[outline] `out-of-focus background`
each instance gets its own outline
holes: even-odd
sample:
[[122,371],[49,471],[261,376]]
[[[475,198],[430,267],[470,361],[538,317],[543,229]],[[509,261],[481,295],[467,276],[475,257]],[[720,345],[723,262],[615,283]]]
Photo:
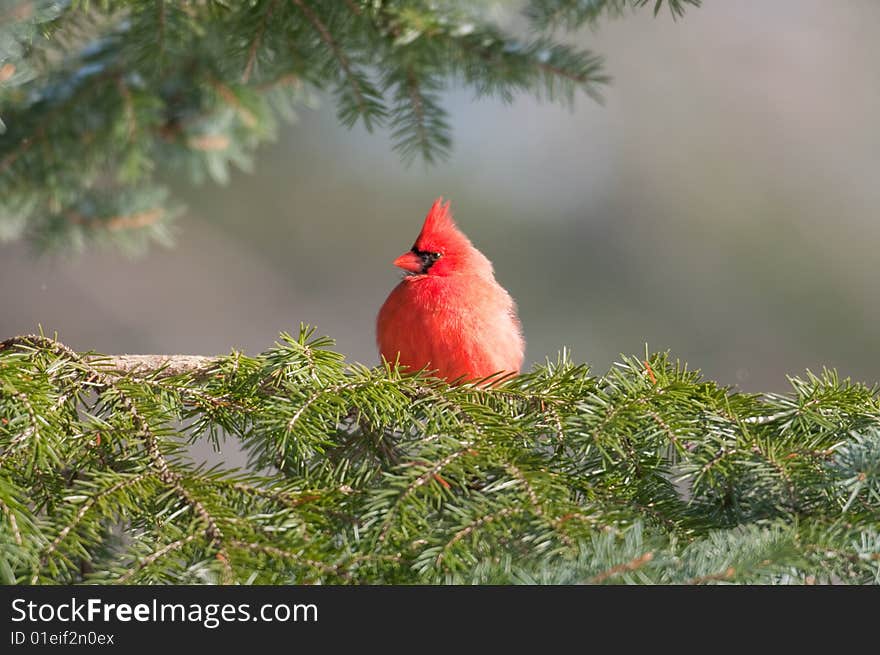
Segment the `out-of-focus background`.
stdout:
[[452,158],[440,165],[403,167],[385,134],[340,128],[329,100],[284,130],[278,142],[261,150],[254,174],[235,174],[229,186],[176,187],[189,209],[178,223],[176,247],[133,260],[101,250],[69,258],[35,258],[22,243],[0,245],[0,338],[43,328],[77,349],[107,352],[224,353],[235,347],[254,354],[271,345],[280,330],[296,331],[301,320],[332,336],[350,360],[375,364],[374,314],[400,276],[389,262],[411,244],[434,197],[449,197],[460,225],[494,263],[498,278],[517,299],[528,343],[527,363],[553,358],[564,345],[601,373],[622,353],[667,349],[717,381],[760,392],[785,389],[787,374],[828,365],[857,380],[880,381],[880,305],[877,301],[880,191],[880,3],[870,0],[831,3],[820,0],[708,0],[677,23],[646,11],[576,35],[576,40],[604,55],[612,80],[602,107],[580,96],[573,111],[521,97],[511,107],[453,90],[446,97],[456,140]]

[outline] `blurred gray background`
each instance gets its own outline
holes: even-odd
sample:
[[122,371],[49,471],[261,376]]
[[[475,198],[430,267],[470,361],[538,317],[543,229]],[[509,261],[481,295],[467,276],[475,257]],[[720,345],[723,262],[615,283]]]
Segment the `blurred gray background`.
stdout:
[[574,40],[604,55],[612,81],[602,107],[580,96],[573,111],[521,96],[511,107],[454,89],[446,97],[456,140],[452,158],[438,165],[404,167],[391,150],[388,135],[341,128],[329,100],[317,111],[302,110],[299,123],[285,128],[278,142],[260,151],[254,175],[236,173],[228,186],[177,187],[189,210],[177,224],[177,245],[134,260],[104,250],[67,258],[35,258],[23,244],[0,244],[0,338],[44,328],[78,350],[213,354],[237,348],[254,354],[270,346],[280,330],[296,331],[301,320],[335,338],[350,360],[375,364],[374,323],[377,310],[399,277],[390,261],[411,245],[435,196],[449,197],[459,224],[495,265],[498,278],[517,299],[528,343],[527,364],[554,356],[565,345],[601,373],[621,354],[666,349],[718,381],[754,392],[786,389],[786,374],[829,366],[862,381],[880,380],[880,306],[877,302],[877,252],[880,247],[880,2],[865,0],[831,3],[821,0],[708,0],[677,22],[645,12],[578,34]]

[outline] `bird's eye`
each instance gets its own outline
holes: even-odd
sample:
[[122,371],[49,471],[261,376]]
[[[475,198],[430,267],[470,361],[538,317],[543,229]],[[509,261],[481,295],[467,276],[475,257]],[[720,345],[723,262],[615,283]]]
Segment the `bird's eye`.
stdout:
[[436,259],[440,259],[442,257],[442,253],[440,252],[432,252],[431,255],[432,258],[436,260]]

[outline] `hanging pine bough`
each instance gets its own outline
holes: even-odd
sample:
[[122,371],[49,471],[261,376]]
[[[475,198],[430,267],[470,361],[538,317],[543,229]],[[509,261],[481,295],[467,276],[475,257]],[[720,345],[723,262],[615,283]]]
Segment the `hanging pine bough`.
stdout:
[[[625,359],[600,378],[565,357],[493,387],[451,386],[425,375],[403,375],[391,365],[373,369],[349,364],[305,327],[296,338],[285,334],[274,347],[254,358],[237,352],[215,358],[104,357],[75,353],[56,340],[38,336],[12,338],[0,346],[0,573],[3,583],[621,583],[877,583],[880,579],[880,403],[877,389],[841,380],[832,372],[792,379],[789,394],[760,396],[723,389],[665,355]],[[219,447],[236,441],[250,456],[248,471],[206,467],[190,460],[188,445],[200,442]]]
[[0,0],[0,240],[26,238],[40,249],[79,248],[96,241],[138,252],[150,243],[171,241],[170,223],[181,210],[156,178],[156,171],[198,183],[208,178],[225,183],[231,164],[249,171],[257,146],[276,137],[278,118],[294,120],[298,108],[313,105],[316,91],[330,92],[340,122],[387,129],[403,161],[433,161],[449,154],[453,138],[441,94],[453,84],[509,101],[525,92],[556,102],[571,103],[578,91],[598,99],[599,88],[608,81],[598,56],[553,39],[554,29],[573,29],[650,4],[656,13],[666,6],[674,17],[701,0],[535,0],[524,7],[531,35],[520,38],[490,21],[483,3],[454,3],[291,0],[210,1],[112,0],[85,3],[42,0]]

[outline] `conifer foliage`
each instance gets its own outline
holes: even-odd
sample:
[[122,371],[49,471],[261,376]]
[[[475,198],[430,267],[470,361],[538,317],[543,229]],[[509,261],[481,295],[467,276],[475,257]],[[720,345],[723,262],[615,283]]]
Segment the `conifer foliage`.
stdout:
[[[266,0],[228,1],[102,0],[0,0],[0,239],[27,238],[41,249],[80,247],[92,241],[109,242],[130,250],[170,238],[169,223],[180,210],[156,176],[225,182],[231,165],[249,170],[256,147],[276,135],[278,118],[293,118],[296,108],[311,102],[316,91],[328,91],[343,124],[386,128],[403,160],[432,161],[449,153],[452,136],[441,93],[453,83],[508,100],[527,92],[552,101],[571,102],[578,90],[594,96],[607,79],[597,54],[563,44],[553,30],[578,28],[647,4],[646,0],[533,0],[523,10],[529,29],[522,37],[491,22],[484,2],[430,2],[418,0]],[[651,0],[655,13],[667,6],[675,17],[700,0]]]
[[[347,363],[329,340],[304,327],[255,357],[239,353],[138,368],[115,358],[75,352],[56,339],[34,334],[0,342],[0,582],[11,584],[98,583],[783,583],[880,583],[880,389],[841,379],[832,371],[791,378],[788,393],[756,395],[721,387],[665,354],[625,358],[600,377],[564,354],[528,373],[486,385],[451,386],[427,374]],[[159,0],[0,0],[0,239],[27,238],[43,249],[105,241],[133,249],[167,238],[176,207],[158,175],[223,182],[231,165],[247,169],[257,148],[318,91],[330,92],[340,122],[387,130],[402,159],[432,161],[449,153],[453,141],[441,94],[454,83],[509,101],[522,92],[569,103],[579,91],[596,97],[607,78],[598,55],[565,44],[559,34],[645,7],[677,17],[700,0],[532,0],[522,3],[525,32],[491,22],[486,3],[359,0],[277,0],[170,2]],[[244,470],[194,461],[192,445],[244,449],[250,461]]]
[[[5,583],[723,583],[877,583],[880,579],[880,402],[877,389],[843,380],[830,371],[793,378],[788,394],[752,395],[717,386],[664,354],[624,358],[600,378],[565,357],[493,386],[452,386],[423,374],[405,375],[390,365],[372,369],[348,363],[306,327],[256,357],[235,352],[190,370],[121,371],[114,359],[73,352],[56,339],[28,335],[3,342],[0,355],[0,578]],[[220,450],[235,442],[248,452],[248,471],[201,465],[190,458],[188,444],[207,441]]]

